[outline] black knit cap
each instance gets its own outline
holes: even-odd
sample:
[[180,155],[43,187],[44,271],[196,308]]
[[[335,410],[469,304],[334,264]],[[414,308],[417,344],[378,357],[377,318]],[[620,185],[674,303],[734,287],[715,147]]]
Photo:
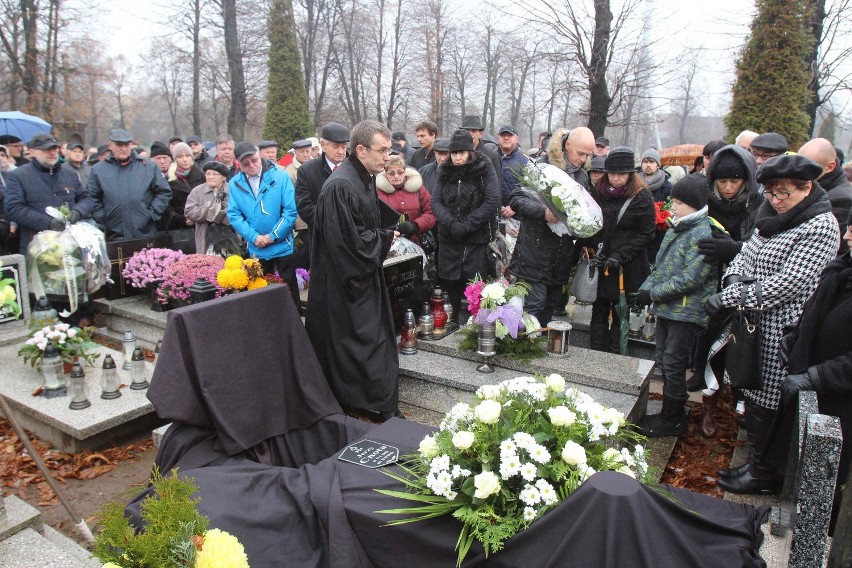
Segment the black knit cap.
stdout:
[[152,143],[150,150],[149,155],[151,157],[163,155],[167,156],[172,157],[172,154],[167,145],[162,142],[156,141]]
[[786,152],[788,149],[788,142],[784,136],[774,132],[769,132],[760,135],[753,139],[750,145],[752,148],[771,152],[782,153]]
[[610,150],[606,158],[604,171],[608,173],[626,173],[635,171],[635,155],[630,147],[620,146]]
[[449,148],[449,152],[469,151],[473,153],[474,149],[472,137],[468,130],[464,129],[459,129],[454,132],[450,141]]
[[795,179],[807,181],[815,181],[823,172],[822,166],[804,156],[798,155],[780,155],[769,159],[758,169],[757,180],[760,183],[764,183],[769,180],[779,178]]
[[206,172],[209,170],[213,170],[217,172],[227,178],[229,174],[229,168],[223,163],[216,161],[211,161],[204,164],[203,171]]
[[606,172],[605,166],[606,156],[591,156],[590,161],[589,172]]
[[742,159],[733,151],[717,152],[711,162],[708,175],[714,182],[721,179],[748,179],[748,171]]
[[698,210],[706,206],[709,198],[709,190],[707,178],[703,175],[695,173],[685,176],[676,182],[673,187],[671,193],[671,197],[680,201]]

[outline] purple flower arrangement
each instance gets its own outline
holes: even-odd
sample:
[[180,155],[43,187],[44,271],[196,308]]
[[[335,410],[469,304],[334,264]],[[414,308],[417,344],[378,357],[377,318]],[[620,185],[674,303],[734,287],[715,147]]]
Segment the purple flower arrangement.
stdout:
[[216,297],[222,296],[225,291],[217,282],[217,273],[224,268],[224,259],[219,256],[190,254],[176,261],[166,269],[162,283],[157,291],[157,300],[163,304],[167,304],[172,301],[180,305],[188,303],[190,298],[189,289],[198,278],[205,278],[217,288]]
[[153,290],[162,283],[167,269],[174,263],[186,256],[183,252],[164,248],[146,248],[134,253],[124,267],[122,273],[123,277],[135,288],[147,288]]
[[310,274],[308,270],[304,268],[297,268],[295,271],[299,292],[303,291],[309,286]]

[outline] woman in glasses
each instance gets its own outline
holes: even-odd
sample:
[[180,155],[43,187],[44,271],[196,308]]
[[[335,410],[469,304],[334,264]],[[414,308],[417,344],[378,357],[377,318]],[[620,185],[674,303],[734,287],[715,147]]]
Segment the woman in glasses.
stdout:
[[[754,233],[731,262],[723,278],[728,287],[708,300],[708,312],[737,307],[746,285],[745,308],[752,310],[760,309],[762,384],[760,389],[742,391],[745,398],[747,438],[750,454],[748,462],[742,466],[721,471],[719,485],[724,490],[739,494],[776,493],[780,490],[780,476],[766,461],[766,444],[780,400],[780,385],[787,377],[787,368],[778,355],[780,341],[785,326],[792,324],[800,318],[805,303],[815,290],[822,270],[835,256],[840,240],[839,228],[826,193],[815,180],[822,174],[822,167],[805,157],[783,155],[769,159],[760,170],[756,180],[764,185],[764,200],[757,214]],[[760,281],[763,299],[758,300],[754,286],[745,284],[746,280]]]
[[439,248],[437,257],[438,275],[442,285],[449,295],[454,314],[458,314],[461,297],[467,281],[478,274],[484,279],[495,276],[493,264],[489,269],[488,254],[488,244],[495,236],[500,200],[500,191],[495,170],[490,160],[474,151],[472,136],[467,130],[459,129],[452,136],[449,147],[451,158],[438,168],[438,179],[432,194],[432,210],[437,220]]

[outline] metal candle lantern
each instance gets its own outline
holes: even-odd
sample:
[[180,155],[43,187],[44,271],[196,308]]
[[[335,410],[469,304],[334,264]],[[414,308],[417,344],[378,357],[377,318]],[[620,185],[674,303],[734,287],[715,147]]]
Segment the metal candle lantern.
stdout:
[[87,391],[85,381],[85,374],[79,362],[75,362],[70,376],[71,382],[70,386],[72,399],[69,405],[69,409],[78,410],[92,406],[87,397]]
[[403,321],[403,326],[401,334],[401,354],[411,355],[417,353],[417,340],[416,325],[414,315],[412,309],[407,309]]
[[428,303],[424,303],[423,306],[421,315],[419,319],[420,336],[431,336],[434,329],[434,320]]
[[120,380],[117,372],[116,365],[111,355],[107,354],[104,359],[100,384],[102,390],[101,399],[114,399],[121,396],[120,387]]
[[140,347],[136,347],[132,356],[132,366],[131,375],[132,381],[129,388],[133,390],[142,390],[148,388],[149,384],[147,380],[147,370],[145,360],[142,351]]
[[642,337],[644,340],[651,341],[655,340],[655,330],[656,324],[654,315],[649,313],[646,319],[642,329]]
[[40,368],[43,380],[43,391],[42,395],[46,398],[50,398],[66,396],[67,392],[62,361],[55,347],[52,343],[48,343],[45,349]]
[[131,330],[127,329],[125,332],[122,342],[123,362],[122,369],[129,372],[132,368],[132,358],[134,351],[137,347],[136,342],[136,338]]
[[453,321],[453,317],[454,313],[451,301],[450,300],[448,292],[443,292],[443,304],[444,310],[447,314],[447,322],[449,323]]
[[476,370],[482,373],[492,373],[494,369],[489,362],[490,358],[496,354],[496,322],[487,322],[480,325],[478,329],[477,344],[477,354],[486,358],[484,361]]
[[162,344],[162,339],[159,339],[155,345],[154,354],[153,368],[156,368],[156,366],[159,360]]
[[567,348],[569,344],[569,340],[570,332],[572,328],[571,324],[566,322],[557,320],[548,323],[548,354],[552,356],[563,356],[567,355]]
[[214,299],[217,289],[207,278],[198,278],[188,289],[191,303],[195,304]]

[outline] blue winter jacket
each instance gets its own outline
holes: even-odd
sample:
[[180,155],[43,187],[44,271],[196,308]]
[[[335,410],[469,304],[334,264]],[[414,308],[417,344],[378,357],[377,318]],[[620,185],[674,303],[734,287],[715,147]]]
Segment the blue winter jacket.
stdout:
[[18,223],[21,237],[20,241],[21,253],[25,254],[33,234],[47,229],[52,219],[45,211],[46,207],[51,206],[58,208],[67,203],[70,209],[78,211],[83,218],[91,217],[95,203],[82,186],[77,174],[57,164],[50,168],[43,167],[37,160],[33,160],[7,174],[7,186],[4,204],[6,215],[10,221]]
[[[247,176],[241,170],[229,181],[229,191],[228,218],[233,228],[247,241],[249,254],[265,260],[290,255],[293,251],[293,230],[297,214],[295,198],[295,189],[290,177],[285,170],[264,162],[257,198],[252,192]],[[260,235],[270,234],[274,242],[262,248],[255,245],[255,239]]]
[[507,155],[505,155],[501,152],[499,153],[502,170],[502,205],[509,205],[513,194],[519,183],[517,175],[520,171],[530,160],[521,152],[519,145]]
[[671,223],[658,252],[654,268],[644,283],[640,286],[640,290],[649,290],[654,304],[654,313],[659,317],[675,321],[695,323],[706,329],[709,318],[704,307],[708,298],[715,293],[717,278],[715,264],[704,262],[704,256],[698,252],[697,241],[711,236],[711,229],[706,207],[676,224]]

